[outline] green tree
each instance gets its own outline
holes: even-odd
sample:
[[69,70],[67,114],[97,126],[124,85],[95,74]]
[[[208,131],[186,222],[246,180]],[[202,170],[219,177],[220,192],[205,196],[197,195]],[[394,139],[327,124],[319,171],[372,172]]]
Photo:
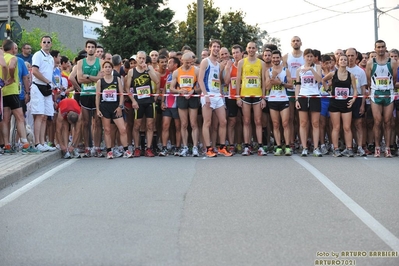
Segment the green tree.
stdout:
[[148,51],[155,50],[166,47],[170,47],[173,41],[173,35],[175,32],[175,25],[171,22],[175,12],[168,8],[160,9],[160,6],[165,4],[165,0],[155,0],[151,1],[139,0],[128,0],[126,1],[117,1],[110,3],[108,8],[104,10],[104,16],[109,20],[110,24],[100,29],[96,29],[100,36],[98,40],[106,49],[112,53],[117,53],[124,57],[128,57],[140,50]]
[[40,44],[40,40],[41,36],[49,35],[52,39],[52,50],[56,50],[60,51],[60,54],[66,56],[71,60],[72,60],[76,57],[77,53],[76,51],[75,53],[68,49],[60,42],[58,38],[58,34],[53,32],[52,33],[48,33],[43,31],[39,28],[35,28],[30,32],[25,31],[23,28],[21,40],[17,43],[19,48],[20,49],[24,43],[28,43],[31,45],[32,49],[32,54],[40,50],[41,48]]
[[[196,31],[197,5],[194,1],[193,3],[187,6],[188,10],[187,20],[183,21],[178,24],[178,29],[175,35],[175,49],[179,50],[185,45],[189,45],[193,51],[196,51]],[[209,40],[214,38],[219,39],[220,37],[220,33],[219,20],[221,13],[219,8],[215,7],[213,0],[204,0],[204,39],[205,41],[204,46],[207,47]]]
[[[108,0],[70,0],[66,1],[54,0],[19,0],[19,15],[25,19],[29,19],[29,14],[44,17],[48,16],[43,12],[56,10],[60,13],[68,13],[74,15],[81,15],[87,17],[98,10],[98,5],[101,5],[103,7],[107,7],[108,3],[112,1]],[[118,0],[118,2],[123,2],[127,0]]]
[[[229,47],[234,44],[239,44],[245,48],[249,41],[255,41],[260,51],[264,43],[272,43],[280,47],[280,39],[270,37],[265,30],[261,30],[258,25],[250,25],[244,22],[245,14],[243,11],[234,11],[232,10],[222,15],[219,8],[214,7],[214,3],[213,0],[204,0],[204,37],[205,41],[204,46],[207,47],[208,41],[213,38],[220,39],[223,45]],[[197,4],[193,3],[188,6],[188,13],[186,21],[179,22],[175,37],[176,49],[180,50],[183,45],[189,45],[196,52],[196,20]]]

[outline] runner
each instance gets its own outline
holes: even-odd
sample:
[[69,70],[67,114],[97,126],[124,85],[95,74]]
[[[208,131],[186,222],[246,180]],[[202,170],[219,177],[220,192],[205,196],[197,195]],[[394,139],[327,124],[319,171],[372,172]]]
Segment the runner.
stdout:
[[[288,156],[292,155],[292,151],[288,143],[290,136],[290,128],[288,124],[289,118],[289,102],[286,88],[293,88],[290,71],[281,64],[281,53],[278,49],[272,52],[272,59],[273,67],[269,69],[266,78],[266,90],[270,92],[268,102],[270,110],[270,113],[273,125],[273,134],[277,147],[274,155],[277,156],[283,155],[280,127],[281,126],[282,124],[286,146],[284,150],[284,155]],[[281,125],[280,124],[280,118],[281,120]]]
[[369,60],[366,67],[366,71],[368,84],[371,89],[370,97],[371,101],[371,107],[374,120],[374,127],[373,127],[375,142],[375,150],[374,157],[380,157],[381,149],[381,124],[383,121],[384,138],[387,144],[388,144],[385,150],[385,157],[390,158],[392,157],[391,151],[389,147],[389,142],[392,133],[391,120],[394,106],[393,104],[394,96],[393,94],[395,83],[397,79],[397,72],[398,66],[397,61],[386,56],[386,43],[382,40],[377,40],[375,43],[375,51],[378,57]]
[[[226,127],[227,123],[226,118],[225,105],[223,100],[221,91],[220,70],[217,60],[221,45],[221,41],[212,39],[209,44],[210,56],[202,60],[200,67],[198,80],[202,93],[201,101],[203,118],[203,126],[202,130],[204,142],[207,149],[206,153],[207,157],[216,157],[217,155],[232,156],[232,153],[226,150],[225,142],[226,140]],[[210,129],[212,117],[212,112],[215,112],[219,121],[219,125],[218,132],[219,134],[220,148],[216,154],[211,145],[210,134]]]
[[[95,100],[96,98],[96,82],[104,76],[101,70],[101,60],[94,55],[98,44],[93,40],[87,40],[85,44],[85,49],[87,53],[87,57],[77,62],[77,79],[81,86],[80,103],[82,107],[81,111],[82,127],[82,134],[85,145],[85,151],[83,157],[90,157],[91,155],[100,157],[104,157],[100,149],[101,135],[102,134],[101,119],[97,116]],[[91,151],[90,147],[93,145],[89,140],[94,140],[94,145]],[[92,120],[94,122],[94,126],[90,127]],[[98,51],[102,51],[99,47]],[[93,129],[91,133],[89,132]]]
[[[181,139],[181,124],[177,107],[177,97],[171,92],[171,88],[172,76],[176,69],[180,68],[180,60],[175,57],[171,57],[168,62],[168,70],[169,72],[165,86],[165,93],[162,97],[162,103],[161,107],[163,112],[162,115],[162,149],[158,156],[167,156],[168,152],[167,145],[169,138],[170,127],[172,119],[174,120],[175,130],[176,148],[180,151]],[[180,155],[177,151],[175,155]]]
[[310,114],[314,147],[313,156],[318,157],[323,157],[318,147],[319,135],[319,125],[321,106],[321,101],[319,97],[319,90],[318,85],[321,81],[321,69],[320,65],[316,65],[313,63],[314,57],[312,49],[306,49],[304,52],[305,64],[298,69],[296,73],[296,92],[295,90],[296,107],[299,111],[300,137],[303,148],[301,156],[308,156],[308,146],[307,142],[309,122],[309,112]]
[[[302,44],[301,40],[298,36],[294,36],[291,40],[291,47],[294,49],[289,53],[283,56],[283,65],[289,69],[291,76],[295,86],[297,69],[301,67],[305,63],[303,55],[303,51],[301,49]],[[287,93],[290,98],[289,99],[290,106],[289,109],[290,113],[289,120],[290,134],[289,143],[293,152],[295,148],[294,142],[295,144],[295,137],[299,130],[299,123],[298,112],[296,112],[295,101],[295,87],[291,88],[287,88]]]
[[136,110],[135,115],[135,119],[133,127],[133,137],[135,146],[134,157],[141,157],[141,149],[145,149],[140,144],[140,129],[144,115],[146,118],[146,130],[147,148],[145,151],[145,157],[153,157],[155,156],[152,149],[153,136],[154,130],[155,106],[154,96],[149,95],[154,92],[152,82],[157,83],[159,82],[158,75],[154,68],[150,65],[146,65],[146,53],[143,51],[139,51],[136,56],[137,63],[137,67],[129,70],[127,80],[125,86],[125,91],[131,91],[129,97],[132,102],[132,107]]
[[243,116],[244,149],[242,153],[243,156],[247,156],[251,153],[249,147],[250,143],[251,111],[253,109],[254,120],[257,140],[258,142],[258,155],[263,156],[267,155],[266,151],[263,149],[262,140],[262,122],[261,124],[262,109],[266,106],[265,95],[265,77],[264,75],[266,67],[264,62],[256,57],[256,44],[253,42],[248,42],[247,47],[248,57],[243,59],[238,63],[237,78],[237,97],[237,105],[242,108]]
[[[339,57],[339,68],[334,72],[328,73],[323,79],[323,86],[328,89],[327,81],[332,80],[332,87],[331,94],[334,98],[330,98],[330,104],[329,108],[331,120],[333,125],[332,134],[332,141],[334,148],[333,156],[338,157],[345,156],[350,157],[354,156],[352,145],[352,140],[353,140],[351,127],[352,115],[352,105],[355,103],[358,92],[356,88],[356,77],[347,70],[348,58],[345,54]],[[341,124],[341,117],[343,126],[346,149],[341,153],[339,149],[338,142]],[[351,90],[352,86],[353,93]]]
[[111,141],[111,118],[118,129],[120,138],[124,151],[124,158],[132,158],[132,153],[128,150],[127,135],[122,113],[124,108],[123,101],[123,97],[121,97],[123,90],[121,78],[113,75],[113,64],[109,61],[105,61],[102,66],[104,73],[104,77],[97,81],[96,86],[96,105],[97,115],[101,118],[104,131],[104,138],[107,150],[107,159],[113,159],[113,153],[112,148],[114,144]]

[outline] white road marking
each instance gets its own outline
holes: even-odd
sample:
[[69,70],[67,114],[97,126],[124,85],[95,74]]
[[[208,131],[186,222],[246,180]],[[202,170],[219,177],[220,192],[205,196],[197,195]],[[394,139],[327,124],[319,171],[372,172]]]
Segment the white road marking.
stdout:
[[64,163],[56,167],[42,175],[37,178],[24,186],[15,191],[7,196],[0,200],[0,208],[11,202],[30,190],[58,172],[66,167],[70,166],[72,164],[78,160],[71,159]]
[[301,165],[311,173],[332,193],[350,210],[382,240],[395,251],[399,251],[399,239],[394,235],[359,205],[347,195],[329,179],[323,174],[310,164],[303,159],[298,156],[291,156],[295,161]]

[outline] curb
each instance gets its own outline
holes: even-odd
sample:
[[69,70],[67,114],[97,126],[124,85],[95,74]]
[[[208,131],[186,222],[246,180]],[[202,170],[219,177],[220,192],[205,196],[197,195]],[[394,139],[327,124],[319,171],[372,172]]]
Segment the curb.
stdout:
[[10,165],[4,170],[0,170],[0,191],[8,186],[9,186],[18,181],[25,179],[29,175],[37,170],[46,166],[52,163],[61,158],[61,150],[56,150],[58,151],[44,153],[35,155],[36,154],[24,155],[11,155],[10,159],[14,157],[17,162]]

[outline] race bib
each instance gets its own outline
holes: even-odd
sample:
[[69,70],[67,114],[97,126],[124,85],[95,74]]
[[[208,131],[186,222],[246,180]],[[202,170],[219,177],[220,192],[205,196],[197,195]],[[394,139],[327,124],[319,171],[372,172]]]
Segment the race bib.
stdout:
[[86,84],[81,84],[82,91],[92,91],[94,90],[95,92],[96,88],[95,83],[90,83]]
[[116,102],[117,100],[117,93],[116,89],[105,89],[107,90],[103,90],[102,97],[103,101],[108,102]]
[[194,82],[194,78],[193,76],[184,75],[180,76],[180,78],[179,83],[181,88],[189,88],[191,90],[193,86]]
[[284,87],[281,85],[273,85],[272,88],[272,90],[280,92],[282,92],[282,91]]
[[143,86],[141,87],[137,87],[136,90],[138,99],[149,98],[150,96],[151,90],[150,86]]
[[313,84],[314,82],[314,76],[304,76],[302,77],[303,81],[302,83],[307,84]]
[[389,78],[387,77],[377,77],[375,80],[376,85],[378,90],[384,90],[388,89],[389,82]]
[[220,87],[220,80],[218,79],[212,79],[211,83],[212,85],[212,87],[216,88],[214,89],[219,89]]
[[165,86],[166,90],[166,93],[169,94],[170,92],[171,82],[166,82]]
[[253,76],[247,76],[246,79],[246,87],[249,88],[259,88],[260,86],[260,81],[259,77]]
[[236,77],[232,78],[231,79],[231,87],[232,89],[236,89],[237,87],[237,82]]
[[349,94],[349,88],[340,88],[336,87],[335,90],[335,99],[338,100],[346,100],[348,98]]

